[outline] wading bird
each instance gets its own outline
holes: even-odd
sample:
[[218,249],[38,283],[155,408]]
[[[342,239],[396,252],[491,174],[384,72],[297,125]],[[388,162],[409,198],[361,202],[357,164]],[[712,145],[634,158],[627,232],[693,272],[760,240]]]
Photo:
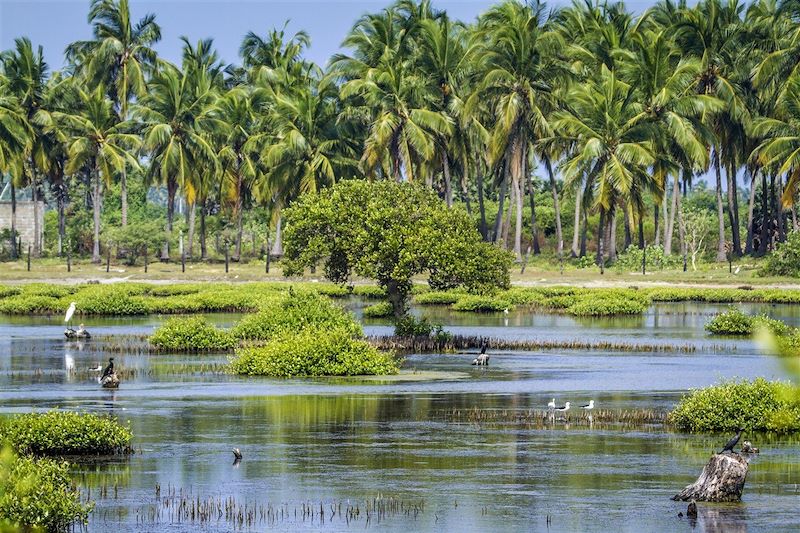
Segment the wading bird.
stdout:
[[594,400],[590,400],[589,404],[579,406],[583,409],[586,410],[590,410],[594,409]]
[[66,312],[64,322],[66,323],[70,323],[71,319],[75,312],[76,308],[76,302],[71,302],[71,303]]
[[555,408],[556,411],[565,412],[569,410],[570,408],[570,403],[571,402],[567,401],[564,406],[556,407]]
[[547,405],[548,409],[553,410],[554,410],[556,406],[554,397]]

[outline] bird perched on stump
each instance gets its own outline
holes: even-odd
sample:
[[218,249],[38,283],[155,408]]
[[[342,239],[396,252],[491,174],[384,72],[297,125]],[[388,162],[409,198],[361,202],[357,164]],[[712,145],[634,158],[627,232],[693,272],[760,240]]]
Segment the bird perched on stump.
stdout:
[[744,428],[738,428],[735,436],[730,439],[720,453],[733,452],[733,449],[738,442],[740,438]]

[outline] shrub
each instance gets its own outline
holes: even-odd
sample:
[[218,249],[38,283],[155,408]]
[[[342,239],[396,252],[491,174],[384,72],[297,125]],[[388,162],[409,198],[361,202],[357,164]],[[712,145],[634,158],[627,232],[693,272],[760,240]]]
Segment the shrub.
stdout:
[[545,304],[546,298],[543,293],[537,289],[529,288],[513,288],[506,291],[501,294],[502,297],[508,299],[509,302],[514,305],[529,306],[541,306]]
[[362,335],[362,331],[360,326],[351,315],[336,305],[327,298],[318,294],[290,291],[269,308],[244,317],[232,330],[232,334],[236,339],[251,340],[269,340],[277,333],[285,331],[299,331],[310,326],[325,328],[337,327],[348,330],[354,336]]
[[236,339],[228,332],[220,329],[209,323],[201,315],[192,317],[178,317],[169,319],[155,331],[149,340],[152,345],[164,349],[178,351],[197,351],[226,350],[234,348],[237,343]]
[[146,293],[151,296],[160,297],[180,295],[195,294],[203,290],[207,289],[208,285],[194,284],[169,284],[171,285],[154,286]]
[[[682,258],[676,255],[665,255],[662,246],[650,245],[646,247],[646,270],[660,270],[666,268],[675,268],[682,264]],[[643,255],[643,251],[635,245],[630,245],[623,253],[619,254],[613,266],[618,271],[641,271]]]
[[353,287],[353,294],[367,299],[384,299],[387,297],[386,290],[382,287],[371,285],[359,285]]
[[769,255],[764,266],[760,269],[759,274],[770,276],[787,276],[796,277],[800,276],[800,232],[795,231],[788,234],[786,242],[778,244],[774,252]]
[[419,294],[414,297],[414,302],[419,305],[450,305],[456,302],[460,298],[465,294],[454,291],[430,291]]
[[8,286],[4,286],[0,285],[0,299],[19,294],[21,290],[19,287]]
[[130,429],[118,423],[115,419],[87,413],[82,414],[69,412],[51,411],[45,413],[33,413],[14,416],[0,424],[0,441],[6,441],[17,453],[44,456],[91,455],[109,455],[130,453],[132,436]]
[[751,381],[730,381],[702,389],[695,390],[683,397],[669,416],[669,421],[679,429],[689,431],[732,431],[740,427],[750,431],[759,430],[782,432],[800,431],[800,403],[797,389],[786,383],[780,382],[769,382],[761,378]]
[[642,314],[650,305],[641,299],[633,298],[626,298],[622,296],[610,296],[604,297],[586,296],[579,299],[567,308],[567,313],[578,316],[603,316],[629,314]]
[[753,318],[745,314],[740,309],[732,307],[727,311],[716,315],[705,325],[705,329],[713,334],[728,335],[741,335],[748,336],[752,334],[753,330]]
[[418,319],[412,315],[405,315],[400,320],[395,322],[395,335],[403,337],[432,337],[441,342],[445,342],[452,339],[452,335],[444,331],[442,325],[429,322],[427,318],[422,318]]
[[0,531],[27,531],[31,530],[58,531],[67,531],[75,524],[85,524],[92,506],[82,504],[79,490],[73,486],[69,476],[69,463],[47,459],[36,459],[29,457],[18,457],[7,447],[0,451]]
[[262,375],[275,377],[377,375],[398,373],[398,365],[393,356],[379,351],[363,340],[353,338],[351,331],[345,328],[324,329],[316,327],[311,327],[299,332],[284,331],[264,346],[241,348],[236,351],[236,355],[232,362],[232,368],[235,373],[249,375]]
[[382,318],[389,317],[393,316],[393,309],[391,303],[387,302],[380,302],[380,303],[366,307],[363,311],[363,316],[366,318]]
[[478,312],[495,312],[509,310],[514,306],[507,300],[499,297],[475,295],[466,295],[459,298],[451,308],[457,311]]
[[134,296],[142,293],[147,289],[147,285],[133,284],[109,284],[105,285],[93,285],[83,288],[76,293],[61,299],[61,308],[65,309],[74,300],[77,304],[77,313],[84,315],[142,315],[148,313],[148,308],[141,299]]
[[34,296],[21,294],[0,300],[0,313],[13,314],[41,314],[59,311],[60,304],[60,300],[47,296]]
[[30,284],[23,285],[19,294],[33,296],[44,296],[54,298],[61,298],[66,296],[75,292],[77,288],[69,286],[52,284],[38,283],[30,283]]

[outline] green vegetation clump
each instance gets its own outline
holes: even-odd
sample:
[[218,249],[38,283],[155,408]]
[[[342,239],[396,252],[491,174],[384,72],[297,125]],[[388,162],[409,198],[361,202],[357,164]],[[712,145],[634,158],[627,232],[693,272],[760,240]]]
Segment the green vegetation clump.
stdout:
[[579,297],[578,300],[567,308],[567,313],[577,316],[604,316],[630,314],[642,314],[650,305],[647,300],[640,298],[630,298],[619,295],[599,296],[589,296]]
[[450,308],[457,311],[478,312],[496,312],[513,309],[513,305],[507,300],[500,297],[484,295],[464,295],[457,300]]
[[774,252],[767,257],[766,263],[758,273],[767,276],[781,276],[800,277],[800,232],[794,231],[788,234],[786,242],[777,244]]
[[77,305],[77,313],[83,315],[138,315],[147,314],[148,310],[144,302],[138,296],[146,290],[147,286],[126,283],[122,284],[94,285],[88,286],[69,296],[61,299],[58,310],[65,310],[71,301],[75,301]]
[[21,314],[25,315],[36,314],[45,314],[54,312],[55,308],[59,306],[59,300],[48,296],[41,296],[18,294],[20,295],[11,296],[0,300],[0,313],[11,314]]
[[[662,246],[650,245],[646,247],[646,270],[662,270],[666,268],[676,268],[682,264],[682,258],[677,255],[666,255]],[[641,271],[644,251],[635,245],[630,245],[623,253],[619,254],[613,266],[615,270],[620,272],[635,271]]]
[[693,391],[682,398],[669,417],[670,422],[679,429],[692,432],[709,431],[732,431],[740,427],[750,431],[759,430],[785,433],[800,431],[800,396],[796,387],[784,382],[771,382],[761,378],[751,381],[730,381],[717,385]]
[[413,302],[419,305],[453,305],[459,298],[463,297],[464,293],[455,291],[429,291],[414,296]]
[[358,285],[353,287],[353,294],[360,297],[368,299],[385,299],[387,295],[385,289],[381,287],[373,285]]
[[195,316],[191,317],[176,317],[168,320],[156,330],[149,340],[152,345],[161,349],[177,351],[215,351],[232,349],[237,345],[237,341],[228,331],[222,330],[211,324],[203,316]]
[[100,455],[126,454],[132,451],[131,444],[132,434],[129,428],[120,424],[113,418],[103,417],[88,413],[54,411],[43,413],[33,413],[14,416],[0,423],[0,442],[7,442],[18,454],[42,456]]
[[393,312],[392,305],[388,302],[382,302],[366,307],[363,311],[363,316],[367,318],[382,318],[389,317],[393,316]]
[[8,286],[0,285],[0,299],[5,298],[19,294],[22,290],[18,287],[14,286]]
[[79,490],[72,483],[69,476],[69,463],[43,458],[17,456],[10,448],[6,447],[0,451],[0,530],[5,533],[13,531],[66,531],[76,524],[85,524],[92,508],[91,504],[82,504]]
[[324,296],[311,292],[290,291],[272,306],[257,313],[246,316],[231,330],[234,338],[242,340],[268,341],[279,332],[290,331],[297,332],[312,326],[319,328],[340,328],[349,331],[351,336],[360,336],[362,332],[361,328],[352,315],[346,312]]
[[31,296],[43,296],[53,298],[61,298],[73,293],[76,291],[76,287],[61,285],[38,283],[31,283],[23,285],[19,294]]
[[536,307],[543,306],[547,298],[539,289],[527,288],[513,288],[501,293],[501,296],[506,299],[512,304],[521,306]]
[[781,336],[789,334],[789,327],[783,322],[779,320],[773,319],[765,315],[751,316],[745,314],[738,308],[732,307],[727,311],[716,315],[705,325],[705,329],[713,334],[722,335],[730,335],[749,336],[756,332],[759,328],[765,328],[777,335]]
[[232,368],[235,373],[247,375],[261,375],[275,377],[381,375],[398,373],[398,364],[393,355],[379,351],[363,340],[354,338],[349,328],[327,328],[311,327],[298,332],[285,331],[278,334],[270,342],[263,346],[246,347],[238,349],[231,363]]

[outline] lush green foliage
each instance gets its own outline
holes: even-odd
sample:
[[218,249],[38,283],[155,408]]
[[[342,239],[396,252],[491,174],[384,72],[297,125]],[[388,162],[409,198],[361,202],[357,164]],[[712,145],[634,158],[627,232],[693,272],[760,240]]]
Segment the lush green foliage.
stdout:
[[782,432],[800,431],[800,398],[795,387],[783,382],[771,382],[759,378],[753,381],[732,381],[693,391],[682,399],[671,413],[669,419],[679,429],[689,431],[732,431],[740,427],[750,431],[760,430]]
[[716,315],[706,324],[705,329],[711,333],[721,335],[736,335],[749,336],[756,332],[759,328],[765,328],[777,335],[786,335],[789,331],[789,327],[783,322],[779,320],[773,319],[765,315],[751,316],[745,314],[738,308],[732,307],[727,311]]
[[353,273],[376,280],[386,292],[398,319],[405,313],[413,276],[428,271],[432,288],[439,289],[463,286],[475,292],[509,286],[509,259],[507,254],[482,242],[467,215],[458,209],[446,210],[436,195],[417,186],[387,182],[370,183],[346,180],[334,186],[326,193],[306,196],[298,200],[286,213],[286,261],[284,273],[299,274],[307,267],[323,263],[326,277],[338,283],[345,283]]
[[393,310],[391,304],[388,302],[381,302],[364,308],[363,312],[363,316],[367,318],[382,318],[389,317],[393,316]]
[[73,486],[69,476],[69,463],[44,458],[36,459],[30,457],[18,456],[5,446],[0,452],[0,532],[41,530],[53,532],[68,531],[72,525],[85,523],[92,506],[82,504],[79,490]]
[[308,327],[323,328],[336,328],[347,331],[352,336],[358,336],[362,334],[361,328],[352,315],[346,312],[325,297],[309,292],[291,291],[280,299],[275,305],[257,313],[246,316],[234,326],[231,333],[235,339],[262,341],[270,340],[279,333],[288,332],[299,332]]
[[479,312],[500,312],[513,309],[513,305],[507,300],[500,297],[492,296],[470,295],[463,295],[450,307],[456,311]]
[[156,330],[149,340],[152,345],[162,349],[174,351],[216,351],[232,349],[236,346],[237,341],[228,331],[222,330],[207,322],[205,318],[200,316],[192,317],[176,317],[168,320]]
[[450,290],[452,291],[430,291],[415,295],[413,301],[419,305],[450,305],[455,303],[464,293]]
[[327,328],[309,327],[297,332],[284,331],[278,334],[264,346],[239,348],[231,363],[233,371],[239,374],[279,377],[310,376],[341,376],[395,374],[399,366],[392,355],[380,352],[363,340],[353,338],[351,330],[344,328]]
[[778,244],[775,250],[767,259],[766,263],[760,271],[761,275],[783,276],[800,277],[800,232],[793,232],[789,234],[786,242]]
[[148,260],[154,259],[166,237],[161,221],[156,220],[138,222],[127,226],[110,229],[106,234],[107,239],[119,249],[126,251],[125,262],[129,265],[134,265],[138,258],[148,254]]
[[31,454],[39,456],[98,455],[124,454],[132,451],[131,446],[132,434],[129,428],[122,425],[112,418],[103,417],[88,413],[77,413],[57,411],[50,411],[45,413],[34,413],[14,416],[0,422],[0,442],[6,442],[21,454]]
[[626,296],[622,294],[612,294],[602,295],[587,294],[578,297],[576,301],[567,307],[567,313],[579,316],[601,316],[631,314],[642,314],[650,305],[648,298],[641,298]]
[[641,271],[643,255],[646,251],[646,271],[661,270],[665,268],[676,268],[682,264],[682,258],[677,255],[666,255],[662,246],[648,245],[644,252],[637,246],[632,245],[619,255],[614,265],[615,270],[623,272]]

